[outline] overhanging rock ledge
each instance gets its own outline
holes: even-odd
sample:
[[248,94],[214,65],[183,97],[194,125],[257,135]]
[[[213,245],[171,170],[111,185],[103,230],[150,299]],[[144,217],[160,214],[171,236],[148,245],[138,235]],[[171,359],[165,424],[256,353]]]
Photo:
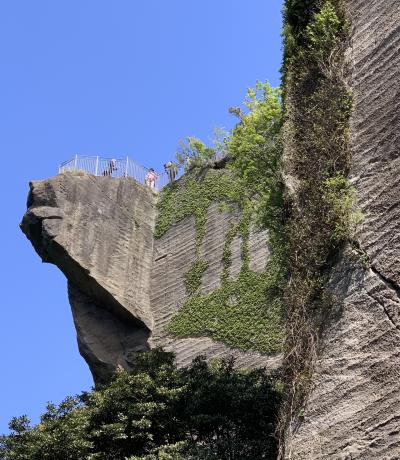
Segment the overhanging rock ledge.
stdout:
[[[56,264],[68,279],[68,292],[77,334],[80,353],[88,363],[96,381],[105,381],[116,367],[130,368],[137,352],[159,347],[174,352],[178,366],[189,364],[195,356],[202,354],[209,358],[233,356],[238,366],[245,367],[266,366],[276,369],[281,363],[281,355],[266,356],[254,351],[244,351],[231,348],[206,336],[200,337],[176,338],[167,333],[166,327],[171,318],[183,305],[187,297],[184,278],[195,258],[195,229],[193,217],[184,218],[158,239],[154,238],[157,196],[153,191],[129,178],[94,177],[88,174],[65,173],[46,180],[31,182],[27,211],[20,226],[43,261]],[[203,291],[207,292],[216,288],[223,268],[221,260],[224,246],[224,237],[235,214],[211,205],[207,214],[207,227],[201,251],[210,266],[203,280]],[[268,256],[265,233],[252,232],[249,243],[251,268],[256,271],[264,269]],[[240,266],[240,256],[232,261],[232,268]]]

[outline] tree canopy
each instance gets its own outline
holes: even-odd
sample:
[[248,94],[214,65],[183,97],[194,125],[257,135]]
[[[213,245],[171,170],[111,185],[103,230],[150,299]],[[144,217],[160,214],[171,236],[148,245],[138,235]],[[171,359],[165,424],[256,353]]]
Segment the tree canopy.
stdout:
[[68,397],[58,405],[49,404],[39,423],[32,426],[26,416],[12,418],[10,424],[11,434],[0,437],[0,458],[7,460],[20,460],[24,459],[41,460],[124,459],[170,460],[199,459],[239,460],[273,458],[277,449],[274,434],[280,395],[272,378],[262,369],[245,371],[235,370],[233,360],[216,361],[210,364],[203,358],[198,358],[187,368],[177,369],[172,354],[158,350],[138,355],[135,368],[132,372],[118,371],[109,384],[74,397]]

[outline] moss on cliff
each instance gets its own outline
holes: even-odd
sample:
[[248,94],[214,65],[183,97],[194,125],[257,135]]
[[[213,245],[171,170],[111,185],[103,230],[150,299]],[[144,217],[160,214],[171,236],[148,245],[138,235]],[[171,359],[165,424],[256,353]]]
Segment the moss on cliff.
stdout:
[[[251,349],[269,353],[279,350],[282,340],[281,333],[282,329],[280,309],[276,303],[270,308],[266,308],[265,282],[268,277],[266,273],[260,274],[254,273],[249,270],[248,242],[251,217],[254,211],[251,200],[247,197],[245,185],[233,168],[215,169],[207,167],[196,167],[175,183],[169,185],[161,195],[159,203],[159,216],[155,233],[159,237],[172,226],[187,216],[194,215],[196,231],[196,254],[191,267],[185,276],[185,284],[188,298],[184,305],[171,321],[168,327],[169,332],[179,337],[198,336],[209,336],[232,347],[243,349]],[[223,268],[221,276],[221,287],[208,295],[201,295],[202,277],[208,265],[200,256],[200,247],[205,233],[207,210],[212,203],[219,203],[221,211],[239,210],[242,216],[238,222],[232,225],[226,235],[222,260]],[[242,241],[241,248],[242,267],[239,278],[234,280],[229,277],[229,269],[231,265],[231,244],[234,237],[240,237]]]

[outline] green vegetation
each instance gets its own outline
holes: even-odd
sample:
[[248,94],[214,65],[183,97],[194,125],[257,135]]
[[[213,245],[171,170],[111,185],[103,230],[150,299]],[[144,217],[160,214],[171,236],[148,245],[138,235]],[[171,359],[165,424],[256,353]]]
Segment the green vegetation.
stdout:
[[246,350],[251,349],[267,354],[280,351],[282,346],[282,317],[281,304],[274,298],[268,299],[266,295],[271,283],[268,272],[260,274],[249,271],[240,274],[237,280],[226,280],[220,288],[207,295],[199,295],[190,297],[181,310],[172,320],[169,326],[169,331],[179,336],[190,336],[209,335],[215,340],[223,342],[232,347]]
[[203,274],[208,267],[208,263],[201,259],[197,258],[193,264],[191,268],[185,277],[185,284],[186,290],[189,296],[192,296],[198,293],[201,286],[201,282]]
[[335,261],[339,251],[349,239],[354,228],[361,216],[354,208],[356,199],[355,190],[349,186],[347,179],[350,161],[348,145],[348,126],[353,102],[344,81],[344,49],[347,41],[348,27],[340,0],[286,0],[284,33],[285,47],[283,74],[285,169],[288,187],[285,205],[287,216],[284,229],[287,248],[287,258],[290,269],[290,281],[285,288],[285,304],[287,311],[285,351],[285,374],[286,393],[282,411],[280,430],[282,434],[293,418],[300,413],[311,380],[319,335],[322,327],[321,320],[329,315],[331,301],[325,286],[329,269]]
[[220,129],[216,129],[214,135],[213,146],[207,146],[200,140],[194,137],[188,137],[184,140],[180,142],[180,145],[176,153],[177,165],[180,167],[184,166],[186,170],[190,170],[192,167],[211,166],[217,157],[221,157],[225,155],[227,150],[225,139],[226,133]]
[[[280,90],[271,88],[268,84],[257,83],[256,88],[248,91],[246,104],[249,111],[246,115],[241,115],[241,122],[237,125],[228,141],[228,150],[232,158],[232,167],[240,178],[248,198],[247,207],[247,215],[250,206],[250,219],[254,216],[256,224],[261,228],[268,230],[268,243],[271,253],[267,268],[269,282],[266,288],[268,299],[282,303],[284,289],[288,275],[287,246],[285,232],[286,207],[282,174],[282,110],[280,98],[281,94]],[[249,231],[248,220],[242,219],[242,235]],[[244,265],[247,258],[243,255]],[[243,238],[245,247],[246,238]]]
[[276,454],[276,441],[273,435],[277,417],[280,395],[271,377],[264,370],[234,371],[232,360],[209,363],[199,357],[187,368],[179,370],[173,365],[173,355],[157,351],[137,355],[136,369],[131,373],[124,371],[117,372],[110,384],[72,398],[67,398],[58,406],[49,404],[38,425],[31,426],[27,417],[15,417],[10,424],[12,434],[0,437],[0,458],[7,460],[102,460],[120,459],[175,460],[252,460],[258,458],[273,458]]
[[239,181],[235,180],[233,174],[227,174],[227,171],[219,169],[211,169],[204,166],[198,166],[193,168],[179,180],[169,185],[162,191],[158,205],[159,214],[156,226],[155,233],[156,238],[160,237],[172,226],[186,217],[194,215],[197,234],[198,243],[200,243],[204,235],[207,210],[211,203],[225,203],[232,205],[240,203],[244,192],[243,186]]
[[[196,228],[196,257],[185,278],[188,300],[172,320],[168,328],[172,334],[185,337],[207,335],[232,347],[247,350],[251,349],[266,353],[276,353],[282,348],[282,292],[286,271],[283,261],[283,240],[281,236],[282,221],[283,189],[280,177],[280,159],[282,150],[280,141],[281,115],[280,92],[266,84],[258,83],[254,89],[249,89],[245,103],[246,111],[236,108],[229,110],[239,117],[240,121],[229,136],[215,143],[215,148],[207,147],[197,139],[189,138],[178,153],[178,161],[182,163],[189,157],[191,166],[188,172],[177,182],[168,186],[161,195],[159,205],[159,217],[155,233],[159,238],[168,228],[187,216],[194,215]],[[207,268],[207,262],[200,258],[200,247],[205,233],[207,210],[211,203],[219,203],[221,209],[238,209],[241,214],[240,222],[232,227],[226,234],[222,260],[223,268],[220,288],[207,295],[202,295],[200,291],[202,276]],[[252,223],[268,229],[273,253],[272,260],[264,273],[254,273],[249,270],[248,240]],[[231,243],[235,237],[241,238],[241,256],[242,264],[239,277],[235,280],[230,277],[231,257]],[[213,169],[212,160],[224,151],[229,160],[223,169]]]
[[[242,208],[246,199],[253,199],[263,217],[267,217],[263,223],[266,228],[275,229],[277,220],[281,220],[282,196],[282,184],[280,172],[280,162],[282,150],[280,135],[282,121],[281,116],[280,90],[272,88],[267,84],[258,82],[255,88],[249,88],[245,102],[248,112],[244,113],[240,109],[240,121],[231,133],[222,140],[217,137],[214,148],[206,147],[199,139],[189,138],[177,154],[180,163],[185,163],[184,158],[189,158],[193,166],[189,170],[180,180],[168,185],[162,192],[158,206],[159,214],[155,232],[156,237],[160,237],[172,226],[187,216],[194,215],[196,219],[196,226],[201,237],[204,228],[206,211],[211,203],[225,203],[229,205],[236,204]],[[226,154],[229,161],[225,169],[214,169],[209,161],[222,152]]]
[[247,197],[259,196],[265,199],[269,199],[272,191],[276,188],[276,183],[280,181],[280,172],[281,144],[280,140],[281,126],[281,113],[280,90],[272,88],[268,85],[258,82],[255,88],[248,91],[245,103],[249,113],[240,114],[240,121],[233,131],[231,136],[227,140],[228,152],[232,160],[232,167],[244,183]]
[[354,233],[356,226],[363,218],[362,212],[356,208],[356,200],[357,196],[356,189],[350,186],[348,180],[344,177],[343,173],[339,173],[322,181],[322,196],[328,207],[327,221],[333,222],[329,225],[333,230],[331,234],[331,238],[332,244],[337,245],[349,239]]

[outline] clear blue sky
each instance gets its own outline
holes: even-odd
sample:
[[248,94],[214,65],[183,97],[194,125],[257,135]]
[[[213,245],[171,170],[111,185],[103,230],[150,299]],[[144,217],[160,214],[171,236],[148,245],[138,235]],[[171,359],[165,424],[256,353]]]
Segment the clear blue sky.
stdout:
[[235,120],[227,112],[228,107],[241,104],[247,88],[259,80],[267,80],[278,86],[281,57],[281,0],[1,0],[0,5],[0,56],[2,69],[0,73],[0,130],[2,218],[1,229],[2,256],[0,327],[1,378],[0,383],[0,432],[6,432],[8,420],[14,415],[28,414],[35,422],[49,400],[58,402],[64,397],[92,387],[91,375],[77,348],[75,332],[67,299],[65,279],[55,266],[43,264],[17,226],[25,209],[29,180],[45,178],[55,174],[59,163],[76,153],[120,157],[128,155],[145,165],[158,168],[174,154],[179,139],[192,134],[206,140],[211,137],[214,127],[232,128]]

